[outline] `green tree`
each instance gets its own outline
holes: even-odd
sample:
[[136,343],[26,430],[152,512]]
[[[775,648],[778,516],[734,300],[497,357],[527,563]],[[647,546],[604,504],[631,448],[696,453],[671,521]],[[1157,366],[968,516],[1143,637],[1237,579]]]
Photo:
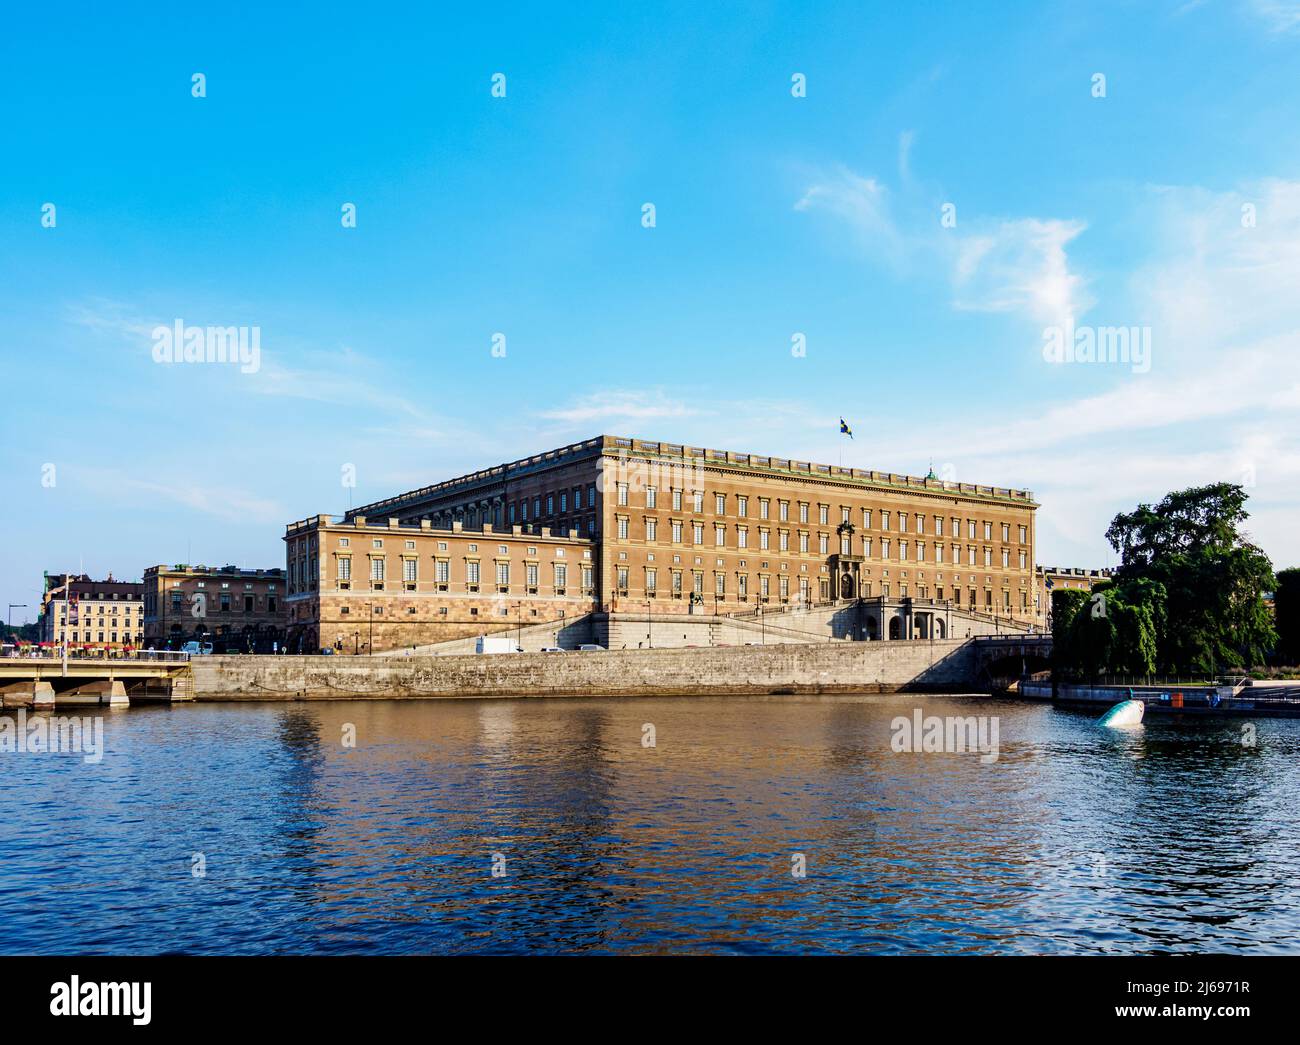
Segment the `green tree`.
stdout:
[[1278,663],[1286,665],[1300,665],[1300,568],[1290,568],[1277,572],[1274,593],[1275,618],[1278,640],[1275,658]]
[[[1270,560],[1242,534],[1247,496],[1239,484],[1219,483],[1169,494],[1157,506],[1141,505],[1133,512],[1116,515],[1105,535],[1122,560],[1114,578],[1121,593],[1130,592],[1129,605],[1138,598],[1136,584],[1160,585],[1165,597],[1158,598],[1150,586],[1140,601],[1150,609],[1158,667],[1168,671],[1214,672],[1224,667],[1248,667],[1263,660],[1278,638],[1262,596],[1275,585]],[[1142,623],[1132,635],[1138,647],[1126,646],[1129,655],[1140,661]]]

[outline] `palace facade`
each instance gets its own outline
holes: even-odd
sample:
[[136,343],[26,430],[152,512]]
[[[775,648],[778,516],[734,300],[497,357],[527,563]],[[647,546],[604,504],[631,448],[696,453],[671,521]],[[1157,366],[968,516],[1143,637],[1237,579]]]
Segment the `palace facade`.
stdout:
[[1028,491],[896,474],[617,436],[602,436],[408,492],[349,511],[340,522],[320,515],[288,526],[286,537],[290,648],[330,645],[340,652],[377,651],[559,620],[586,612],[728,614],[769,606],[812,605],[871,597],[932,600],[1029,625],[1034,621],[1035,502]]

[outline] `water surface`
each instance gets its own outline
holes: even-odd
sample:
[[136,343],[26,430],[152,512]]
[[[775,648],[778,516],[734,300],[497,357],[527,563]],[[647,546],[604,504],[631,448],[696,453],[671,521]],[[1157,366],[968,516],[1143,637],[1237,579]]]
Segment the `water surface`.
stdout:
[[[1087,715],[985,698],[899,695],[832,697],[516,700],[196,705],[104,713],[106,753],[98,765],[69,754],[0,754],[0,950],[9,953],[550,953],[994,953],[1293,952],[1300,949],[1300,721],[1256,720],[1254,744],[1243,743],[1242,721],[1151,721],[1135,732],[1099,731]],[[932,715],[996,715],[1000,757],[988,765],[976,754],[894,753],[890,720],[919,706]],[[794,854],[804,854],[806,878],[791,876]],[[645,724],[654,726],[656,747],[642,745]]]

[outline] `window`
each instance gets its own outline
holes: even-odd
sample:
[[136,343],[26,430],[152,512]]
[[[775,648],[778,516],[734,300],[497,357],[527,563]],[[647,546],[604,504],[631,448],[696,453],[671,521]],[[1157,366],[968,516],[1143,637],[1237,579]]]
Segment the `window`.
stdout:
[[1009,549],[1003,548],[1001,552],[1002,564],[1002,568],[1005,569],[1009,567],[1010,553]]
[[739,517],[746,517],[747,515],[748,498],[745,496],[737,496],[737,513]]
[[747,600],[748,586],[748,578],[746,574],[739,574],[737,580],[737,590],[739,599],[743,600]]
[[[829,511],[829,506],[822,503],[819,507],[819,523],[822,525],[828,525]],[[863,517],[869,519],[869,513]],[[869,526],[869,523],[864,524]]]
[[682,571],[674,570],[671,575],[672,593],[674,598],[680,598],[682,591]]
[[770,517],[769,509],[770,507],[770,501],[765,498],[759,498],[759,518],[765,520]]
[[785,500],[780,500],[778,503],[778,513],[780,521],[789,521],[789,502]]
[[[372,548],[377,549],[383,549],[383,543],[382,539],[376,539],[378,538],[372,540]],[[200,582],[199,586],[202,587],[204,583]]]
[[984,540],[992,540],[992,526],[991,522],[985,521],[983,525]]
[[679,544],[682,542],[682,523],[675,519],[671,524],[672,543]]
[[898,514],[898,527],[900,533],[908,533],[908,515],[904,512],[900,511]]
[[351,557],[341,557],[337,560],[338,566],[338,577],[340,581],[349,581],[351,576]]
[[384,581],[385,565],[385,559],[376,557],[371,559],[371,581],[380,582]]
[[747,547],[748,527],[744,526],[737,526],[737,547],[743,549]]
[[935,548],[935,559],[936,563],[944,563],[944,547],[941,543],[936,543]]
[[568,512],[568,494],[566,490],[560,493],[560,512],[563,514]]
[[408,550],[414,550],[416,546],[415,540],[405,540],[405,548]]
[[805,502],[799,502],[799,522],[806,524],[809,520],[809,505]]
[[715,494],[715,514],[720,515],[725,515],[726,499],[724,494],[718,493],[720,494]]
[[619,516],[617,519],[617,533],[620,540],[628,540],[628,529],[629,521],[626,516]]
[[881,527],[882,531],[890,531],[890,512],[883,510],[880,512],[881,520]]
[[940,537],[944,536],[944,517],[940,516],[935,516],[935,534]]
[[908,542],[904,540],[899,540],[899,562],[907,562]]
[[682,511],[682,491],[679,489],[672,489],[672,511]]
[[628,484],[624,483],[617,483],[617,504],[620,506],[626,506],[628,503]]
[[[824,556],[829,553],[829,541],[828,534],[822,533],[819,536],[819,553]],[[867,540],[869,543],[869,538]]]
[[976,539],[977,533],[977,525],[975,520],[968,520],[968,539],[972,540]]
[[704,543],[704,527],[702,523],[697,522],[693,524],[693,544],[700,545]]
[[435,565],[435,579],[437,584],[445,590],[445,586],[449,583],[449,561],[444,559],[438,559]]
[[703,512],[703,505],[704,495],[702,491],[693,491],[693,511],[697,513]]
[[759,533],[759,538],[760,542],[759,546],[760,550],[767,550],[769,547],[769,539],[770,531],[765,528],[760,528]]
[[534,563],[528,563],[526,566],[526,585],[531,592],[536,592],[538,585],[538,578],[539,574],[538,565]]
[[652,541],[656,540],[657,524],[657,520],[652,518],[645,519],[645,532],[647,541]]
[[1023,550],[1019,552],[1019,567],[1022,571],[1026,569],[1027,553]]
[[785,575],[779,576],[779,597],[783,602],[788,601],[789,593],[789,578]]
[[720,571],[715,572],[715,596],[720,598],[725,596],[725,574]]
[[340,537],[338,541],[339,547],[343,547],[345,548],[350,546],[350,539],[347,537]]
[[480,583],[480,562],[473,560],[466,561],[466,579],[467,585],[471,591],[477,591]]
[[581,584],[584,592],[590,592],[593,586],[593,574],[592,567],[588,565],[582,565]]
[[496,565],[496,581],[499,588],[508,588],[510,581],[510,564],[507,562],[498,562]]
[[1010,524],[1004,523],[1001,526],[1002,541],[1005,543],[1010,541]]
[[809,535],[807,532],[801,531],[799,535],[799,552],[806,555],[809,551]]
[[1019,544],[1023,544],[1027,543],[1027,527],[1022,525],[1018,527]]
[[657,505],[656,500],[657,492],[655,487],[646,487],[646,506],[649,508],[655,508]]
[[778,547],[780,551],[785,552],[789,550],[789,530],[780,530],[778,534]]
[[656,568],[646,568],[646,589],[647,593],[653,595],[657,587],[657,572]]
[[726,529],[725,525],[715,525],[715,547],[724,547],[725,543]]

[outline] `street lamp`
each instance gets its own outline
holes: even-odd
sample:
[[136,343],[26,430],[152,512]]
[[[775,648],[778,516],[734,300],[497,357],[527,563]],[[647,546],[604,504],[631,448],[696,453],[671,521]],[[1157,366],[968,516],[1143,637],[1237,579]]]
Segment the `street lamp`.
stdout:
[[8,629],[11,635],[13,634],[12,619],[12,610],[15,608],[28,608],[27,604],[8,604]]
[[652,635],[651,600],[647,598],[646,602],[647,608],[647,648],[653,649]]

